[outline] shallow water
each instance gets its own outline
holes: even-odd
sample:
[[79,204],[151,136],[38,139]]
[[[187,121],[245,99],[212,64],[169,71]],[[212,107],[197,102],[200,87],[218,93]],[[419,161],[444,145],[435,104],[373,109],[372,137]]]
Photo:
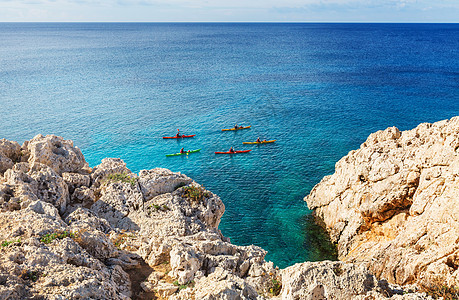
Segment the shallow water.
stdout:
[[[326,237],[314,224],[303,198],[323,176],[333,173],[335,163],[350,150],[358,148],[370,133],[393,125],[405,131],[423,122],[431,122],[459,115],[459,25],[445,24],[128,24],[0,23],[0,106],[3,113],[0,125],[0,137],[22,142],[39,133],[62,135],[80,147],[90,165],[95,167],[103,157],[121,157],[132,171],[161,167],[185,173],[221,197],[227,208],[219,228],[235,243],[241,245],[256,244],[269,251],[267,258],[282,267],[307,260],[320,260],[335,257]],[[236,149],[254,149],[249,154],[215,156],[214,151],[226,151],[231,145]],[[185,134],[196,134],[195,138],[183,140],[162,140],[162,136],[174,135],[178,127]],[[242,145],[242,141],[254,141],[257,137],[278,140],[273,145]],[[165,154],[176,153],[182,146],[185,150],[202,148],[201,152],[181,157],[165,157]],[[234,124],[253,125],[251,129],[234,132],[221,132],[222,128],[231,128]]]

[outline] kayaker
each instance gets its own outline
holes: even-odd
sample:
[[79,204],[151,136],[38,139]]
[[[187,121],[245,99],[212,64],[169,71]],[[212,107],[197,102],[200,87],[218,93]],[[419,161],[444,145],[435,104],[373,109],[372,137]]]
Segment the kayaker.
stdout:
[[238,129],[240,127],[236,124],[234,127],[234,129]]
[[176,137],[181,137],[179,129],[177,129],[178,133],[177,131]]
[[234,151],[233,147],[231,147],[228,152],[233,153],[235,153],[235,149]]
[[259,137],[258,137],[256,141],[258,143],[262,142],[261,141]]
[[180,150],[180,153],[185,153],[183,146]]

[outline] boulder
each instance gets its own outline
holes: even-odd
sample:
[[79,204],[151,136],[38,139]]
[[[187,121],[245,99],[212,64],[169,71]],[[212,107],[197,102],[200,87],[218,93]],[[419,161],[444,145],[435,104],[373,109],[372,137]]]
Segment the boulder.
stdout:
[[72,172],[76,173],[81,172],[85,173],[88,165],[81,151],[78,147],[74,147],[72,140],[65,140],[61,137],[53,135],[44,136],[40,134],[29,141],[24,142],[22,147],[25,151],[30,165],[33,165],[37,163],[41,163],[48,166],[60,175],[65,172]]

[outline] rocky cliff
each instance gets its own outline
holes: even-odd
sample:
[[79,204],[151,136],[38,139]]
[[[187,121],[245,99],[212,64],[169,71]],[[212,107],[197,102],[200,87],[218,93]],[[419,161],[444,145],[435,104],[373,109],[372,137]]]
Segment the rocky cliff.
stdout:
[[95,168],[89,168],[81,152],[71,141],[53,135],[45,136],[39,135],[22,145],[2,139],[0,143],[0,299],[259,299],[272,298],[295,299],[384,299],[391,296],[395,299],[424,299],[422,295],[414,294],[400,295],[403,291],[372,275],[364,264],[349,264],[341,262],[308,262],[280,270],[264,260],[266,251],[256,246],[235,246],[217,229],[225,207],[219,197],[206,190],[187,176],[164,169],[143,170],[138,174],[132,173],[121,159],[106,158]]
[[369,270],[379,278],[403,285],[412,283],[428,289],[437,284],[459,298],[459,116],[454,118],[432,124],[424,123],[412,130],[400,132],[397,128],[393,127],[371,134],[358,150],[352,151],[336,163],[334,174],[326,177],[317,185],[305,199],[309,207],[330,234],[333,242],[337,243],[340,260],[347,262],[367,262]]

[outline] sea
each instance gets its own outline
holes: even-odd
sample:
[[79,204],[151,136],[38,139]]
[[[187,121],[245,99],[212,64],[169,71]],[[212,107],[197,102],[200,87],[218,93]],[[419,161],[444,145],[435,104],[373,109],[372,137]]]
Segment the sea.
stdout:
[[[336,251],[321,228],[315,222],[303,199],[323,177],[334,172],[335,163],[350,151],[359,147],[370,133],[395,125],[402,131],[411,129],[424,122],[433,122],[459,115],[459,24],[269,23],[0,23],[0,137],[21,143],[39,134],[56,134],[72,140],[82,151],[91,167],[98,165],[104,157],[121,157],[132,172],[159,167],[186,174],[221,197],[227,209],[218,228],[237,245],[257,245],[268,251],[266,258],[281,268],[300,262],[336,259]],[[226,151],[231,147],[237,150],[252,149],[250,153],[234,155],[215,155],[214,151]],[[179,128],[181,133],[197,135],[191,139],[166,140],[161,137],[175,135]],[[198,152],[187,156],[168,157],[164,155],[178,152],[182,146],[185,150],[202,149]],[[242,145],[247,141],[254,141],[258,138],[277,141],[264,145]],[[250,129],[233,132],[221,132],[236,125],[251,125]]]

